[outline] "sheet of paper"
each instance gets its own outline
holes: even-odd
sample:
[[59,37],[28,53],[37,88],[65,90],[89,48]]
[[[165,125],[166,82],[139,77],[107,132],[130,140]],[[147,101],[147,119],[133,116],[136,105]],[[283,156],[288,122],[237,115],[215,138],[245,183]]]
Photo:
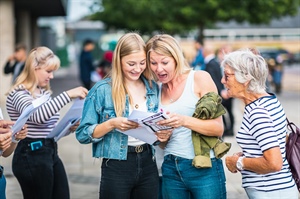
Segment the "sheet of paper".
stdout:
[[128,120],[130,120],[136,122],[140,124],[140,127],[136,129],[132,129],[127,131],[119,131],[127,135],[131,136],[147,143],[152,144],[157,141],[157,136],[156,138],[155,132],[162,130],[170,129],[172,127],[160,126],[155,123],[162,120],[169,118],[168,117],[165,113],[161,112],[156,113],[142,112],[144,111],[133,110],[131,114],[129,115]]
[[3,120],[4,119],[1,107],[0,109],[0,120]]
[[50,94],[46,95],[43,95],[43,96],[32,101],[32,104],[25,108],[24,110],[19,117],[15,123],[12,127],[12,129],[13,135],[14,135],[22,129],[22,128],[26,123],[31,114],[33,113],[42,105],[46,102],[47,102],[50,97]]
[[82,115],[82,111],[85,99],[81,100],[78,98],[77,100],[76,98],[73,104],[65,115],[59,122],[56,126],[47,137],[49,138],[53,138],[57,141],[61,138],[69,134],[70,134],[70,132],[69,128],[75,124],[81,119]]

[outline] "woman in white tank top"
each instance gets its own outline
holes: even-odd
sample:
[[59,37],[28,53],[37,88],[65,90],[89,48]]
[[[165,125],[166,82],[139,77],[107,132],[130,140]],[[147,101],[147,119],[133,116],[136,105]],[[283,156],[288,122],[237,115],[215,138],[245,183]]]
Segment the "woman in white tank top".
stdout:
[[164,34],[165,35],[156,35],[149,40],[146,47],[147,53],[147,63],[155,74],[159,82],[161,82],[159,100],[161,108],[168,113],[170,118],[159,124],[170,126],[174,128],[172,136],[165,145],[164,154],[164,161],[162,167],[162,193],[165,198],[174,199],[180,198],[183,199],[187,198],[202,199],[221,199],[226,198],[225,176],[222,161],[221,159],[216,159],[213,152],[210,153],[212,164],[212,168],[203,168],[199,169],[191,165],[195,155],[191,135],[192,130],[208,136],[222,136],[223,130],[222,116],[215,119],[205,120],[197,119],[192,117],[195,110],[195,105],[202,96],[209,92],[217,92],[217,89],[210,75],[204,71],[193,71],[188,64],[177,41],[172,36]]

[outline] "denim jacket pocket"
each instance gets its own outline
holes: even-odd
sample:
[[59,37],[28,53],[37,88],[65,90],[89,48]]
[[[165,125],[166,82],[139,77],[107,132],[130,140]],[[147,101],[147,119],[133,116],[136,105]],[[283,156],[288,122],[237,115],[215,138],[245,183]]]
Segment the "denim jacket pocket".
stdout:
[[116,117],[116,116],[115,112],[113,108],[107,108],[103,110],[102,119],[101,123],[102,122],[108,121],[108,120]]

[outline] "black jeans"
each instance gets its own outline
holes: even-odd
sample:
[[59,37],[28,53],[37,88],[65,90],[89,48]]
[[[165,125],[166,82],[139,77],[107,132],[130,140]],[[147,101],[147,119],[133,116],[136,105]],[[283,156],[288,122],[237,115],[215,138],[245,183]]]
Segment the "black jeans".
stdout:
[[[57,151],[57,143],[52,139],[38,139],[26,138],[20,141],[14,153],[12,164],[13,172],[17,179],[21,187],[23,194],[24,199],[70,199],[68,182],[66,173],[62,162],[58,156]],[[42,147],[36,150],[32,151],[30,144],[36,141],[41,141]]]
[[151,147],[148,145],[143,145],[143,151],[138,153],[133,150],[127,154],[127,160],[120,160],[108,159],[104,158],[102,164],[101,169],[101,173],[100,191],[99,198],[103,199],[158,199],[159,184],[158,172],[155,160],[152,154]]

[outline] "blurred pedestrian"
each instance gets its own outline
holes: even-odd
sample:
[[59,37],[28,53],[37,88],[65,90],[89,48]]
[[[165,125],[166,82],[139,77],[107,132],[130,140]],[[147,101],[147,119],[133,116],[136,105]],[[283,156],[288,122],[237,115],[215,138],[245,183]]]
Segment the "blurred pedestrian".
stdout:
[[194,59],[191,64],[191,66],[192,66],[194,70],[204,70],[205,68],[205,66],[203,54],[203,44],[196,40],[195,43],[196,55]]
[[[85,98],[88,91],[82,87],[77,87],[64,92],[53,98],[51,98],[31,115],[26,123],[28,126],[28,134],[26,138],[20,141],[14,153],[12,164],[12,170],[21,187],[24,199],[66,199],[70,198],[69,191],[69,187],[66,173],[62,162],[58,155],[57,148],[57,144],[53,138],[46,138],[56,125],[59,119],[59,111],[75,98]],[[21,114],[34,100],[51,93],[50,86],[50,80],[54,78],[53,74],[60,66],[60,61],[56,55],[47,47],[38,47],[32,49],[28,57],[23,71],[9,92],[6,103],[7,111],[12,121],[16,121]]]
[[91,74],[95,69],[93,63],[94,60],[93,59],[92,51],[94,50],[95,46],[94,41],[93,41],[90,39],[86,39],[83,43],[83,45],[79,60],[80,74],[80,79],[84,87],[89,90],[91,87]]
[[104,78],[109,74],[111,70],[112,64],[113,51],[106,51],[104,54],[102,59],[98,65],[96,69],[97,72],[100,78],[100,80]]
[[275,93],[278,94],[280,94],[282,90],[282,84],[283,68],[283,62],[282,55],[277,55],[275,59],[275,64],[272,71],[272,78],[275,89]]
[[159,98],[160,104],[160,108],[169,113],[169,118],[157,124],[174,127],[172,134],[164,149],[164,160],[162,166],[163,197],[171,199],[186,199],[191,198],[198,199],[217,198],[221,199],[226,197],[225,177],[222,160],[215,158],[213,150],[209,150],[209,154],[212,164],[212,168],[196,168],[191,164],[195,156],[192,140],[192,130],[199,132],[204,135],[211,136],[221,136],[223,132],[222,116],[215,119],[203,120],[192,117],[195,110],[195,105],[202,96],[210,92],[217,92],[217,88],[210,75],[204,71],[195,71],[189,66],[177,41],[170,35],[164,34],[154,36],[148,41],[146,46],[147,52],[147,62],[161,84]]
[[[224,131],[223,136],[233,136],[234,134],[234,126],[235,120],[233,112],[233,98],[228,96],[227,91],[226,89],[223,89],[220,94],[222,98],[222,105],[226,108],[227,114],[223,116],[224,127]],[[217,60],[220,65],[223,60],[225,55],[233,51],[230,45],[227,44],[222,46],[217,50]],[[223,71],[222,66],[221,68],[221,74]]]
[[222,81],[228,91],[228,96],[240,99],[245,103],[245,109],[241,126],[236,136],[237,141],[243,152],[236,153],[232,156],[226,157],[226,165],[229,171],[233,173],[241,172],[242,176],[242,185],[250,199],[261,199],[265,198],[280,199],[298,199],[298,193],[297,188],[291,174],[288,163],[285,156],[287,131],[286,116],[282,106],[274,94],[270,94],[265,91],[265,84],[268,73],[267,65],[263,57],[256,55],[247,49],[233,52],[225,55],[222,65],[224,68],[224,74]]
[[204,62],[206,67],[205,66],[205,71],[207,71],[211,76],[213,80],[217,87],[218,93],[222,98],[222,104],[226,109],[228,113],[229,119],[229,123],[228,123],[226,115],[222,115],[223,119],[224,127],[224,131],[223,136],[233,136],[234,119],[232,111],[232,99],[228,98],[226,92],[227,92],[224,88],[223,84],[221,82],[222,76],[222,72],[219,60],[215,55],[215,51],[212,45],[205,45],[203,49]]
[[[0,118],[0,156],[7,157],[11,155],[15,149],[19,141],[25,138],[27,134],[27,125],[24,126],[21,131],[16,134],[12,138],[11,126],[15,123],[11,121],[2,120],[2,118]],[[6,190],[6,180],[4,174],[4,169],[0,164],[0,199],[5,199],[6,197],[6,193],[5,188]]]
[[[115,49],[113,59],[111,75],[99,82],[90,90],[85,102],[82,116],[82,120],[76,132],[76,137],[80,143],[86,144],[93,143],[93,156],[97,158],[102,158],[100,190],[99,198],[104,199],[124,199],[137,198],[150,199],[157,198],[159,185],[157,168],[155,160],[153,147],[146,143],[135,138],[119,132],[137,128],[139,124],[126,119],[133,110],[138,110],[148,112],[158,112],[158,86],[152,79],[152,74],[149,67],[146,67],[146,60],[145,43],[139,34],[133,33],[127,33],[120,38]],[[171,133],[167,131],[162,134],[158,134],[160,141],[166,141]]]
[[11,73],[13,75],[12,80],[13,84],[14,83],[16,79],[22,71],[24,67],[27,56],[26,47],[24,44],[21,43],[16,45],[14,53],[11,55],[9,57],[4,67],[4,72],[5,74],[9,74]]

